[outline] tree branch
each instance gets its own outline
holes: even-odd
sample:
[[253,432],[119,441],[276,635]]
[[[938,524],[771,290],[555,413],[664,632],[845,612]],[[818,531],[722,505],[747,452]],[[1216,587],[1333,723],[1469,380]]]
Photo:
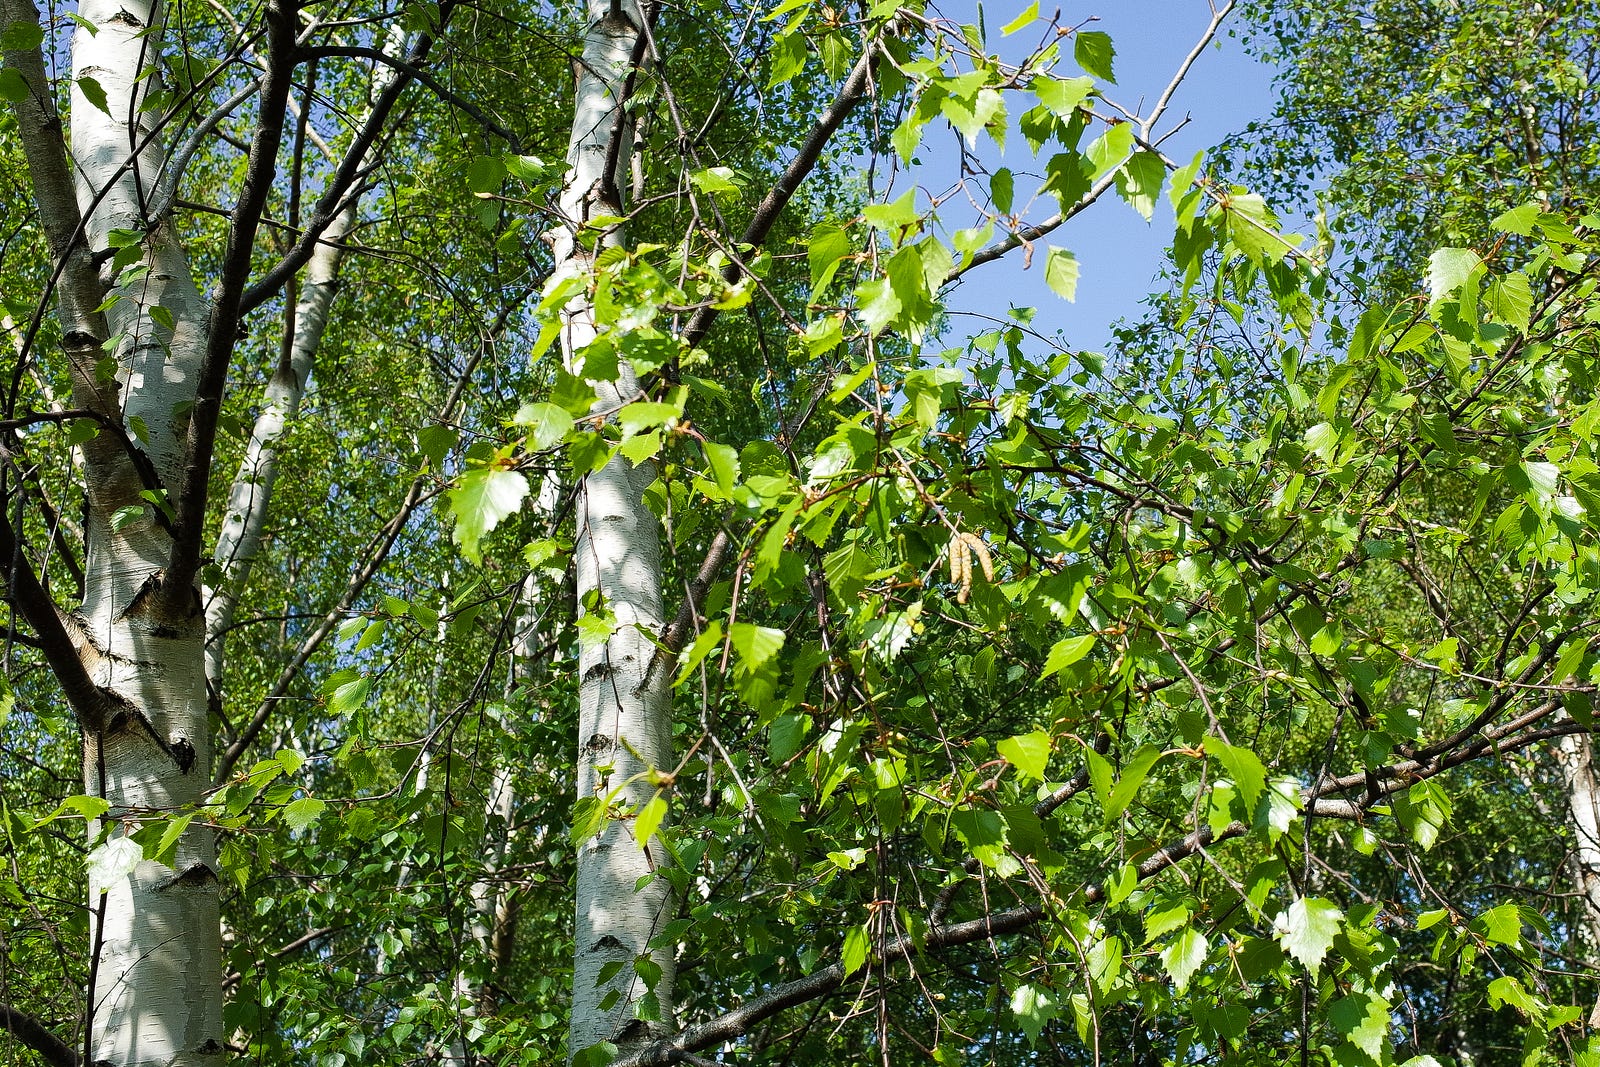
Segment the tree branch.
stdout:
[[695,624],[707,593],[726,560],[733,543],[726,530],[720,530],[707,549],[702,565],[688,586],[687,593],[676,615],[665,631],[640,684],[641,688],[648,686],[657,670],[664,669],[687,644],[695,632]]
[[[365,553],[366,562],[352,575],[339,599],[303,639],[288,663],[283,668],[270,691],[234,741],[218,756],[212,779],[219,784],[226,781],[232,770],[265,726],[278,702],[286,696],[291,685],[310,658],[337,626],[383,563],[414,512],[430,496],[424,490],[435,477],[431,474],[421,474],[414,478],[398,510],[370,542]],[[449,424],[474,372],[486,349],[481,346],[464,367],[438,417],[438,423]],[[501,327],[512,309],[509,305],[502,314]]]
[[218,125],[242,103],[262,88],[263,80],[258,78],[248,83],[217,107],[198,124],[172,158],[159,184],[149,212],[152,219],[164,219],[176,200],[178,187],[191,159]]
[[[419,69],[435,41],[434,34],[420,34],[392,82],[380,93],[339,168],[327,184],[300,238],[287,254],[241,297],[239,314],[246,314],[276,294],[310,257],[321,235],[343,209],[346,195],[365,167],[365,156],[386,129],[388,117],[402,93],[413,81],[410,71]],[[439,7],[439,26],[447,24],[458,0],[445,0]]]
[[276,174],[276,158],[281,140],[294,67],[296,17],[294,0],[268,0],[267,68],[262,80],[259,121],[250,150],[244,182],[230,223],[228,241],[206,326],[206,350],[196,380],[196,389],[185,438],[183,470],[175,504],[176,520],[171,556],[158,592],[162,613],[173,618],[187,617],[196,601],[194,587],[202,553],[211,464],[225,386],[243,316],[241,301],[250,272],[257,230]]
[[25,1046],[42,1056],[51,1067],[79,1067],[81,1059],[76,1050],[57,1037],[38,1017],[0,1001],[0,1028],[9,1032]]
[[[613,1063],[612,1067],[665,1067],[681,1061],[682,1052],[693,1052],[742,1037],[757,1024],[785,1010],[836,992],[850,976],[838,961],[800,979],[778,985],[705,1022],[688,1027]],[[1305,811],[1320,817],[1362,818],[1370,807],[1403,785],[1428,778],[1487,754],[1506,754],[1555,737],[1589,729],[1571,721],[1518,733],[1525,726],[1550,712],[1542,705],[1496,733],[1487,732],[1461,751],[1419,767],[1409,762],[1409,777],[1390,776],[1394,783],[1385,793],[1353,801],[1330,801],[1325,797],[1349,787],[1336,778],[1302,792]],[[934,927],[919,942],[908,936],[885,943],[878,954],[885,965],[1020,931],[1045,920],[1049,911],[1042,902],[987,914],[976,919]],[[1244,836],[1250,827],[1237,820],[1218,830],[1203,826],[1159,848],[1134,865],[1138,881],[1144,881],[1216,844]],[[1086,885],[1081,898],[1086,905],[1105,898],[1105,883]]]
[[25,555],[8,518],[0,513],[0,576],[6,580],[5,599],[18,608],[35,633],[46,660],[59,682],[82,728],[90,732],[102,730],[109,716],[109,703],[105,692],[92,679],[80,655],[80,648],[88,648],[88,642],[71,619],[56,604],[42,585]]
[[[91,394],[106,415],[120,415],[115,392],[89,389],[91,368],[107,335],[103,314],[96,310],[103,300],[103,290],[86,241],[72,173],[66,157],[61,120],[39,48],[4,51],[5,66],[18,72],[29,91],[11,104],[48,247],[61,287],[60,314],[64,344],[74,369],[73,382],[85,403]],[[0,25],[26,24],[43,28],[31,0],[0,0]],[[27,356],[27,341],[19,355],[16,373],[20,376]],[[10,414],[18,390],[13,389],[6,401],[6,415]]]
[[450,89],[421,67],[411,62],[395,58],[377,48],[348,46],[330,46],[314,49],[307,53],[312,58],[342,57],[368,59],[387,66],[422,84],[442,100],[466,114],[488,132],[505,141],[512,152],[522,154],[521,141],[515,133],[491,117],[473,102]]
[[[815,125],[780,178],[758,207],[740,239],[743,244],[757,246],[762,243],[801,184],[816,165],[823,150],[853,109],[865,95],[882,44],[876,40],[870,43],[844,83],[835,99]],[[704,337],[720,312],[707,304],[699,308],[692,317],[683,334],[684,343],[691,348]],[[741,268],[731,263],[724,270],[724,279],[731,284],[739,280]],[[891,27],[885,27],[884,34],[892,32]]]
[[[974,254],[968,262],[951,270],[945,280],[946,284],[954,281],[975,267],[998,259],[1020,246],[1029,244],[1053,231],[1096,201],[1115,183],[1115,170],[1092,186],[1089,192],[1070,208],[1036,225],[1025,227],[993,245]],[[1208,25],[1196,43],[1180,64],[1149,115],[1139,122],[1138,143],[1148,146],[1155,126],[1166,111],[1175,93],[1207,46],[1213,41],[1222,24],[1235,6],[1233,0],[1214,10]]]

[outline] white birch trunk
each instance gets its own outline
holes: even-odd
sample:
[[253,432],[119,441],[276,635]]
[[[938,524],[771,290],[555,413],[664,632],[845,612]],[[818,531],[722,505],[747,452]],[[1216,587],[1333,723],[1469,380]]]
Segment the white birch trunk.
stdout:
[[[74,79],[92,78],[105,90],[109,114],[93,105],[74,81],[71,143],[90,248],[109,248],[113,229],[141,233],[146,273],[115,291],[122,297],[106,314],[122,392],[123,421],[149,457],[162,486],[178,486],[184,430],[205,343],[206,307],[189,274],[187,259],[167,219],[148,220],[145,208],[165,162],[159,140],[151,138],[132,167],[117,175],[132,146],[145,140],[158,114],[139,107],[159,83],[154,71],[161,30],[155,5],[147,0],[84,0],[78,11],[97,31],[79,26],[72,47]],[[147,816],[191,812],[209,783],[210,746],[203,664],[204,623],[197,596],[178,613],[158,613],[156,592],[173,543],[150,507],[143,518],[112,528],[116,509],[141,502],[124,464],[111,475],[101,464],[90,470],[83,655],[94,680],[113,695],[118,709],[101,734],[85,740],[86,789],[107,799],[114,837]],[[90,871],[91,910],[99,915],[90,932],[97,951],[90,994],[92,1056],[120,1067],[181,1067],[219,1063],[223,1056],[220,925],[214,842],[210,832],[197,826],[181,836],[172,867],[141,858],[129,874]],[[160,325],[149,309],[158,306],[170,314],[173,329]]]
[[[644,503],[644,492],[655,476],[653,464],[635,466],[620,456],[579,483],[575,507],[575,591],[579,607],[595,603],[615,624],[607,640],[588,643],[580,650],[578,797],[610,798],[631,813],[656,794],[646,772],[671,766],[670,692],[663,677],[646,680],[657,637],[664,631],[658,521]],[[635,842],[631,821],[615,821],[579,848],[576,894],[576,951],[569,1057],[603,1040],[626,1048],[646,1041],[658,1027],[637,1018],[641,999],[653,992],[663,1024],[672,1022],[673,954],[647,947],[674,907],[667,880],[649,877],[664,857],[654,846],[648,853]],[[588,271],[593,257],[576,239],[585,219],[624,213],[620,201],[631,167],[631,126],[620,106],[642,27],[642,14],[632,2],[615,9],[606,0],[589,0],[583,57],[578,69],[568,175],[560,202],[563,224],[553,235],[557,274]],[[598,332],[591,305],[580,297],[567,305],[562,349],[569,368],[580,374],[581,352]],[[595,383],[598,409],[613,410],[637,394],[638,384],[624,359],[616,381]],[[648,955],[663,973],[652,991],[635,975],[633,961]],[[621,971],[603,984],[597,979],[607,963],[621,963]],[[599,248],[621,243],[615,227],[599,243]]]
[[[1600,783],[1596,777],[1593,741],[1589,734],[1565,735],[1553,751],[1567,781],[1567,818],[1574,837],[1573,851],[1568,859],[1569,875],[1582,907],[1581,934],[1591,965],[1600,965]],[[1600,1004],[1596,1004],[1590,1016],[1590,1025],[1600,1025]]]

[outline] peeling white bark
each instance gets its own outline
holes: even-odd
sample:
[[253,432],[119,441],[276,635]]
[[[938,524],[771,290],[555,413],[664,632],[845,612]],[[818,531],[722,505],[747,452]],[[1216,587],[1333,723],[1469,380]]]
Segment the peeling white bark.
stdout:
[[[670,692],[663,678],[647,679],[656,637],[664,632],[658,521],[644,503],[644,492],[655,476],[653,465],[634,466],[620,456],[579,484],[576,501],[575,590],[579,605],[595,604],[615,622],[610,637],[580,650],[578,796],[608,799],[633,812],[656,794],[646,772],[671,764]],[[662,1022],[671,1024],[674,960],[670,951],[648,949],[648,942],[669,918],[674,905],[668,882],[650,876],[665,858],[655,846],[648,854],[635,843],[631,821],[611,821],[602,834],[579,847],[576,894],[576,953],[569,1056],[606,1039],[625,1049],[646,1040],[657,1027],[636,1019],[639,1003],[648,991],[656,993]],[[609,2],[590,0],[583,58],[579,64],[567,180],[559,203],[564,224],[552,234],[558,274],[587,271],[591,258],[576,238],[585,220],[602,215],[622,215],[620,200],[631,166],[631,125],[620,105],[644,19],[632,2],[614,11]],[[562,347],[568,367],[578,373],[583,349],[597,334],[592,308],[582,297],[567,305]],[[624,361],[616,381],[596,382],[599,409],[612,410],[638,393],[638,383]],[[634,974],[633,961],[646,955],[661,968],[662,978],[653,992]],[[603,966],[620,961],[621,971],[604,984],[597,981]],[[600,248],[621,243],[615,227],[599,241]]]

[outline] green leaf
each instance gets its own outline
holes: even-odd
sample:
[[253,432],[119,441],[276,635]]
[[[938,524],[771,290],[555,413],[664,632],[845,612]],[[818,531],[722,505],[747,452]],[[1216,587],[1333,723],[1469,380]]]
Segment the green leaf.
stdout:
[[1091,166],[1090,176],[1091,180],[1099,178],[1123,164],[1128,158],[1134,146],[1134,132],[1131,123],[1121,122],[1112,126],[1092,142],[1084,153]]
[[865,281],[856,287],[857,314],[872,335],[880,334],[895,320],[902,308],[901,302],[888,278],[876,278]]
[[731,446],[707,441],[702,444],[708,467],[717,486],[725,494],[730,493],[739,474],[740,465],[738,451]]
[[729,642],[747,671],[753,671],[772,659],[784,644],[785,635],[783,630],[748,623],[736,622],[729,627]]
[[571,816],[570,839],[575,847],[582,847],[585,843],[601,834],[607,825],[608,817],[606,806],[599,797],[581,797],[574,803]]
[[330,712],[336,715],[345,715],[365,705],[372,688],[372,682],[370,678],[363,676],[337,686],[329,696],[327,704]]
[[477,196],[484,197],[492,195],[498,192],[507,174],[507,169],[500,156],[481,155],[474,158],[468,167],[467,176],[467,184],[470,191]]
[[501,521],[518,510],[529,489],[528,481],[520,472],[480,467],[463,473],[458,487],[448,493],[449,504],[456,521],[453,538],[469,561],[480,562],[479,544],[482,537],[496,528]]
[[832,278],[839,262],[853,252],[852,242],[847,232],[835,225],[825,223],[813,228],[807,248],[807,258],[813,288],[820,287]]
[[77,78],[75,84],[87,102],[97,109],[109,116],[111,115],[106,92],[97,80],[91,76],[86,75]]
[[1174,209],[1178,208],[1191,190],[1204,161],[1204,151],[1196,152],[1191,162],[1174,172],[1169,190],[1169,198]]
[[117,836],[107,840],[92,850],[88,858],[88,877],[90,885],[104,891],[131,874],[143,859],[143,849],[129,837]]
[[1233,746],[1215,737],[1206,737],[1204,744],[1206,752],[1220,761],[1233,781],[1245,803],[1247,812],[1254,811],[1266,785],[1266,771],[1260,759],[1251,750]]
[[1108,34],[1097,31],[1080,31],[1075,35],[1074,46],[1074,57],[1079,66],[1089,74],[1115,85],[1113,62],[1115,54],[1112,41]]
[[641,807],[634,820],[634,836],[641,850],[646,848],[650,837],[655,834],[662,823],[668,811],[668,803],[659,791]]
[[1001,741],[996,746],[997,753],[1015,767],[1022,776],[1030,779],[1042,781],[1051,752],[1051,736],[1040,729],[1027,734],[1017,735]]
[[143,506],[135,505],[126,505],[117,509],[110,518],[110,526],[114,532],[120,531],[132,524],[144,519],[146,510]]
[[551,174],[552,168],[544,160],[536,156],[507,153],[501,157],[503,165],[508,173],[530,187],[540,185]]
[[1015,18],[1004,26],[1001,31],[1003,36],[1009,36],[1032,24],[1038,17],[1039,4],[1038,0],[1034,0],[1027,8]]
[[1491,279],[1485,292],[1485,305],[1495,320],[1520,330],[1528,329],[1534,299],[1530,281],[1526,274],[1518,272],[1501,277]]
[[626,436],[631,436],[663,426],[681,417],[682,412],[680,407],[674,404],[646,401],[636,401],[623,407],[618,413],[617,418]]
[[1079,264],[1072,252],[1066,250],[1047,246],[1047,253],[1045,263],[1045,277],[1048,285],[1056,294],[1069,301],[1075,301],[1075,294],[1080,272]]
[[1105,805],[1105,817],[1108,823],[1121,816],[1136,796],[1153,766],[1163,755],[1163,751],[1149,744],[1137,750],[1122,766],[1120,776]]
[[870,953],[871,942],[869,929],[865,924],[851,928],[846,934],[841,954],[841,963],[847,976],[853,974],[866,964]]
[[1491,943],[1515,946],[1522,940],[1522,917],[1519,907],[1512,903],[1505,903],[1479,915],[1471,924],[1471,928],[1482,935]]
[[1060,671],[1084,658],[1092,649],[1096,640],[1096,635],[1089,634],[1081,636],[1063,639],[1055,643],[1048,654],[1044,668],[1040,674],[1041,680]]
[[1538,1019],[1543,1017],[1546,1011],[1546,1006],[1528,992],[1517,978],[1510,976],[1502,976],[1490,982],[1487,989],[1489,1003],[1493,1007],[1510,1006],[1529,1019]]
[[35,19],[22,19],[13,21],[0,30],[0,51],[15,52],[33,51],[39,49],[44,40],[43,27]]
[[769,72],[768,89],[792,79],[804,69],[808,54],[806,38],[802,32],[796,30],[775,37],[769,50]]
[[459,441],[459,433],[452,428],[441,426],[426,426],[417,432],[418,452],[428,460],[435,471],[441,470],[449,453]]
[[962,134],[970,145],[975,145],[978,134],[995,123],[1002,123],[1004,116],[1004,100],[999,90],[983,85],[970,95],[947,95],[940,102],[940,111]]
[[1331,902],[1315,897],[1301,897],[1278,915],[1274,922],[1274,931],[1278,941],[1285,951],[1313,973],[1317,972],[1341,927],[1343,916],[1341,910]]
[[1452,814],[1453,806],[1442,785],[1429,778],[1393,795],[1393,808],[1396,819],[1424,851],[1430,850],[1436,843],[1440,833]]
[[1045,1026],[1060,1014],[1060,1008],[1053,994],[1048,988],[1030,983],[1019,985],[1012,995],[1010,1007],[1031,1044],[1036,1045]]
[[1433,252],[1429,259],[1428,280],[1431,302],[1437,303],[1467,282],[1473,271],[1481,265],[1481,260],[1477,253],[1471,249],[1447,247]]
[[1073,112],[1081,106],[1094,90],[1094,79],[1089,77],[1059,78],[1041,74],[1031,83],[1030,88],[1039,98],[1042,104],[1058,117],[1070,118]]
[[1208,951],[1207,939],[1197,927],[1189,926],[1182,930],[1174,940],[1161,950],[1160,956],[1164,967],[1180,994],[1184,992],[1194,974],[1204,962]]
[[1493,229],[1526,237],[1533,235],[1535,221],[1541,213],[1541,207],[1535,202],[1529,202],[1498,215],[1490,224]]
[[11,102],[23,100],[28,96],[29,91],[26,83],[20,72],[13,68],[5,67],[0,69],[0,100]]
[[532,430],[532,442],[534,450],[543,451],[553,448],[564,440],[575,424],[574,416],[564,408],[548,402],[536,402],[522,405],[515,416],[513,421]]
[[193,813],[186,815],[169,817],[162,820],[163,826],[161,835],[152,848],[147,850],[145,858],[170,866],[174,864],[177,844],[187,830],[194,817]]
[[1119,194],[1132,207],[1148,221],[1152,219],[1154,206],[1166,177],[1165,165],[1157,153],[1141,149],[1133,154],[1118,173],[1116,183]]
[[693,643],[683,654],[683,664],[673,685],[681,685],[715,648],[719,647],[723,640],[723,629],[719,619],[711,619]]
[[1328,1016],[1330,1023],[1353,1044],[1376,1062],[1383,1062],[1391,1020],[1389,1005],[1384,999],[1369,993],[1357,992],[1337,1000],[1330,1006]]
[[1002,167],[996,170],[990,177],[990,192],[996,210],[1002,214],[1011,214],[1014,204],[1014,177],[1011,169]]
[[284,807],[282,816],[284,821],[292,831],[301,831],[316,821],[327,807],[326,802],[310,797],[304,797],[291,802]]
[[740,187],[734,180],[734,170],[725,166],[716,166],[693,172],[689,176],[692,183],[703,192],[710,194],[725,193],[737,193]]
[[918,216],[915,206],[915,188],[908,191],[894,201],[888,203],[867,205],[863,210],[863,215],[868,224],[880,230],[889,230],[910,225],[917,221]]

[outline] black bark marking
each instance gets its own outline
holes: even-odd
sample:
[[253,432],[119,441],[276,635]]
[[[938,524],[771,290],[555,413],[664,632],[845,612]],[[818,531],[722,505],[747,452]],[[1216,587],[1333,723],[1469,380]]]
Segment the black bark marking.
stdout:
[[217,872],[208,865],[203,863],[195,863],[185,869],[167,882],[165,886],[192,886],[203,887],[215,884],[218,880]]

